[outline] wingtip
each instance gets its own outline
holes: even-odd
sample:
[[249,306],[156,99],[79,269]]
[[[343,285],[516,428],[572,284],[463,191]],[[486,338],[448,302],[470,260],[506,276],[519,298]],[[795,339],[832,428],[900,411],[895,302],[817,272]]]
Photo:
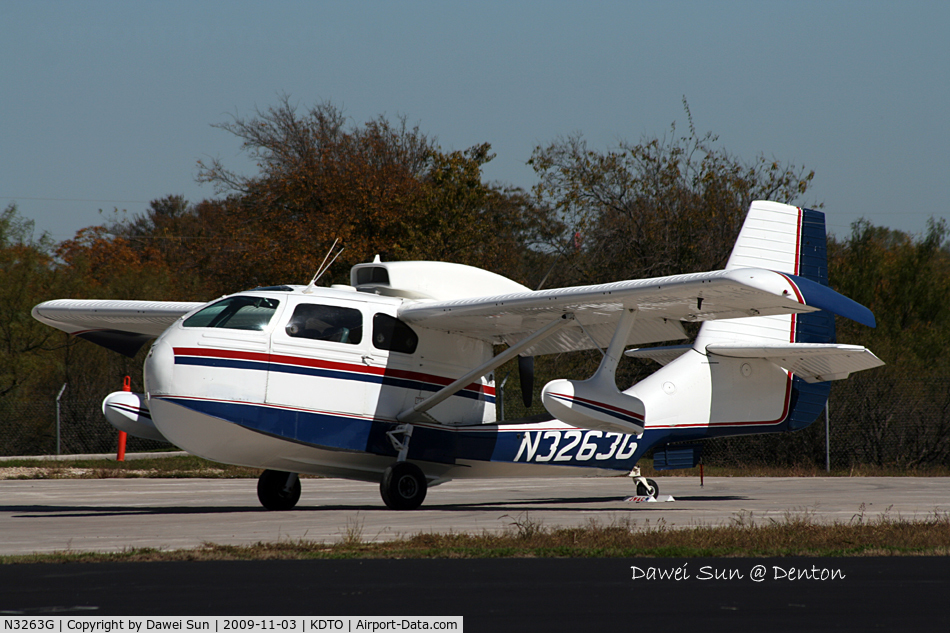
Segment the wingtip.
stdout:
[[806,304],[825,310],[872,328],[876,328],[876,320],[870,309],[828,287],[811,280],[795,275],[785,275],[796,284],[802,293]]

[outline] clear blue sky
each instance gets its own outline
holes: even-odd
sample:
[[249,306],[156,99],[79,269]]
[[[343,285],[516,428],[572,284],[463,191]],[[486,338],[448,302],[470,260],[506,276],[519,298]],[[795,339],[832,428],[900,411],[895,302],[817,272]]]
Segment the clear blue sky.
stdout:
[[761,154],[816,170],[816,178],[805,202],[823,201],[831,230],[845,235],[856,218],[915,233],[923,232],[928,216],[950,218],[946,203],[950,163],[950,2],[630,2],[199,2],[66,2],[0,0],[0,208],[15,200],[22,214],[61,241],[80,228],[101,222],[100,209],[141,213],[152,199],[180,193],[192,202],[215,196],[211,187],[195,183],[196,161],[212,156],[252,174],[235,138],[211,125],[273,105],[282,92],[304,107],[321,100],[333,100],[358,124],[379,114],[405,115],[449,151],[489,141],[498,155],[485,171],[487,179],[529,188],[536,180],[526,162],[535,146],[580,131],[595,148],[606,149],[618,141],[665,134],[673,121],[686,128],[681,99],[687,97],[698,131],[718,133],[720,146],[748,161]]

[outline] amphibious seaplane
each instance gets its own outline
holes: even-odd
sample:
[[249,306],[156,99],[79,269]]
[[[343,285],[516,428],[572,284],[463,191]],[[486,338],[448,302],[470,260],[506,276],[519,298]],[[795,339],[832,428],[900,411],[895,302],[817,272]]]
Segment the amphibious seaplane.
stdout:
[[[834,314],[874,327],[872,312],[828,287],[824,214],[767,201],[754,202],[724,270],[586,286],[533,291],[507,278],[476,268],[442,262],[370,262],[352,267],[349,285],[266,287],[240,292],[206,304],[99,300],[52,300],[34,307],[33,316],[42,322],[130,356],[156,336],[144,364],[145,393],[115,392],[104,399],[103,411],[113,425],[135,436],[164,440],[209,460],[265,469],[258,482],[259,501],[270,510],[292,509],[300,498],[300,473],[378,482],[383,500],[391,509],[415,509],[424,501],[428,487],[454,479],[525,476],[630,475],[642,495],[656,496],[657,484],[641,476],[637,461],[652,448],[657,469],[695,466],[705,438],[743,434],[792,431],[808,426],[824,408],[832,381],[884,363],[862,346],[835,344]],[[556,379],[543,386],[540,398],[548,414],[518,420],[497,421],[494,371],[516,355],[529,385],[533,356],[595,348],[604,351],[598,370],[587,380]],[[614,374],[623,355],[657,360],[662,366],[647,378],[620,392]],[[703,324],[691,345],[626,348],[685,339],[684,321]],[[493,356],[499,343],[508,348]]]

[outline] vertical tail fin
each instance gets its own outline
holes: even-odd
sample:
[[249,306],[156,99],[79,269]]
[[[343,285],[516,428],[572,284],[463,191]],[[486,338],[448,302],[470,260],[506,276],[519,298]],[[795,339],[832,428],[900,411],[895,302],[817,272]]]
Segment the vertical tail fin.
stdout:
[[748,214],[725,269],[756,267],[797,275],[828,286],[828,280],[824,213],[768,201],[757,201],[752,203]]
[[[828,286],[828,274],[824,213],[768,201],[754,201],[751,207],[725,269],[742,268],[762,268],[799,276]],[[707,344],[728,342],[833,343],[835,339],[834,316],[827,311],[800,315],[790,315],[707,322],[702,327],[693,348],[702,351]]]
[[[707,353],[707,346],[787,346],[791,343],[834,343],[834,315],[821,311],[797,315],[765,316],[712,321],[703,324],[691,350],[624,392],[645,402],[646,428],[671,429],[669,437],[685,440],[711,436],[795,430],[809,425],[824,408],[830,388],[830,382],[808,383],[765,358],[732,358]],[[752,204],[726,268],[761,268],[804,278],[828,286],[824,213],[766,201],[757,201]]]

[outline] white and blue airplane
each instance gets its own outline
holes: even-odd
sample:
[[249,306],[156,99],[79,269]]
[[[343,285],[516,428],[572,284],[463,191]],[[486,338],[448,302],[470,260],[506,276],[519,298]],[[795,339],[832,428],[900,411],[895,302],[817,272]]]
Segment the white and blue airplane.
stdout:
[[[809,426],[824,408],[832,381],[884,363],[862,346],[835,344],[835,314],[874,327],[872,312],[828,287],[824,214],[764,200],[752,204],[725,270],[538,291],[478,268],[442,262],[371,262],[352,267],[351,285],[267,287],[241,292],[207,303],[71,300],[52,300],[34,307],[32,316],[44,323],[130,356],[156,336],[144,364],[145,393],[115,392],[104,399],[103,411],[113,425],[135,436],[164,440],[209,460],[264,469],[257,486],[260,502],[270,510],[292,509],[299,499],[301,473],[379,482],[383,502],[392,509],[415,509],[423,502],[428,487],[454,479],[527,476],[630,475],[640,495],[656,496],[657,483],[642,476],[636,463],[653,448],[656,469],[696,466],[703,439],[732,435],[792,431]],[[548,415],[498,422],[494,370],[518,355],[524,383],[530,386],[533,356],[595,348],[604,350],[601,365],[587,381],[557,379],[544,385],[540,397]],[[647,378],[620,392],[614,375],[622,355],[656,360],[663,366]],[[692,344],[625,349],[629,346],[686,339],[683,322],[703,323]],[[509,346],[494,356],[498,344]]]

